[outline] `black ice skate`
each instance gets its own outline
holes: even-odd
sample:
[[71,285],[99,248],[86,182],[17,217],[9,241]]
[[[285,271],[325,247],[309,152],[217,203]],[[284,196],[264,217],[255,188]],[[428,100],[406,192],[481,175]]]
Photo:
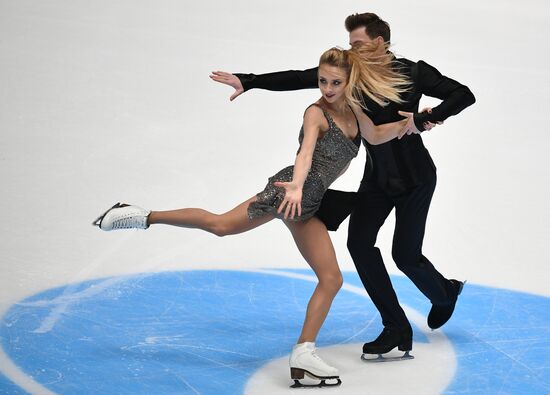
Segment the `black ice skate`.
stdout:
[[433,330],[437,329],[444,325],[451,317],[454,311],[455,307],[458,297],[461,293],[463,288],[466,281],[462,282],[457,280],[450,280],[454,292],[451,298],[451,302],[447,304],[441,305],[433,305],[429,313],[427,320],[428,326]]
[[[390,362],[412,359],[415,357],[409,354],[412,349],[412,330],[410,329],[403,330],[395,327],[385,327],[380,335],[374,341],[363,344],[363,354],[361,358],[363,361],[370,362]],[[384,356],[397,347],[399,351],[405,352],[402,356]]]

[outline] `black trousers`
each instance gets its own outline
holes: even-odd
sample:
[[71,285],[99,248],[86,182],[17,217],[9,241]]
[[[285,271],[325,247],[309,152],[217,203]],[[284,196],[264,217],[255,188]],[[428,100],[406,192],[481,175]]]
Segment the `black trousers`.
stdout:
[[[396,219],[392,250],[392,256],[397,266],[433,304],[444,304],[449,302],[452,291],[451,283],[441,275],[422,253],[422,247],[427,216],[436,183],[435,172],[433,180],[418,186],[398,196],[392,196],[372,182],[363,183],[357,194],[328,190],[317,216],[326,223],[328,230],[335,230],[352,208],[349,226],[347,246],[362,282],[367,292],[381,315],[384,326],[391,326],[407,329],[411,328],[409,322],[399,303],[385,266],[379,249],[375,246],[378,232],[394,207]],[[348,207],[347,211],[341,207]]]

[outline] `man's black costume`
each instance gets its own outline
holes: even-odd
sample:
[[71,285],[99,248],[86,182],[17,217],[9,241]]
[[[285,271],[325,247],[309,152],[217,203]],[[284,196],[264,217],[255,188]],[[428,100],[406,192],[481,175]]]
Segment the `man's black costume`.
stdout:
[[[391,211],[395,206],[396,218],[392,255],[399,269],[405,273],[417,287],[433,304],[428,320],[429,327],[438,328],[449,319],[462,286],[461,282],[444,278],[422,253],[422,245],[428,211],[436,183],[436,168],[419,134],[413,134],[379,145],[371,145],[363,139],[368,152],[363,178],[357,193],[328,190],[317,215],[326,225],[329,230],[336,230],[351,211],[347,245],[359,275],[365,288],[381,315],[385,329],[377,340],[364,345],[364,353],[384,353],[399,345],[400,350],[406,351],[412,349],[412,330],[406,315],[400,306],[379,250],[375,245],[378,232]],[[376,125],[397,121],[403,118],[398,114],[398,110],[414,113],[414,121],[418,130],[422,131],[424,121],[438,122],[458,113],[475,102],[474,95],[467,87],[441,74],[437,69],[422,61],[416,63],[404,58],[395,59],[395,69],[408,76],[411,82],[410,90],[401,96],[405,101],[400,104],[391,102],[385,107],[380,106],[365,95],[363,99],[369,111],[365,111]],[[286,71],[259,75],[251,74],[235,74],[240,80],[245,90],[256,88],[278,91],[284,91],[318,87],[317,67],[302,71]],[[418,113],[419,102],[422,94],[443,100],[431,113]]]

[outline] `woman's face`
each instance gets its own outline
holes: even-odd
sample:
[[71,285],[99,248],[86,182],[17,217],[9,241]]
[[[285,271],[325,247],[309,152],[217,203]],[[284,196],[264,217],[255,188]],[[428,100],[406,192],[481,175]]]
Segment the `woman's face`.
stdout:
[[334,103],[340,100],[344,100],[344,93],[347,82],[347,78],[345,70],[338,67],[323,64],[319,66],[318,77],[318,85],[325,100],[329,103]]

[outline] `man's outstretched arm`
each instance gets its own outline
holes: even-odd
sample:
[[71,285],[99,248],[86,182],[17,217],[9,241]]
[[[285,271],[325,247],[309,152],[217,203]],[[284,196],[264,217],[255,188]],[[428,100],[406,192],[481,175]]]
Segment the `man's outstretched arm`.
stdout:
[[235,74],[241,82],[245,91],[255,88],[276,91],[284,91],[314,88],[318,87],[317,77],[318,71],[318,67],[313,68],[301,71],[293,70],[261,74],[247,74],[237,73]]
[[219,71],[213,72],[210,76],[213,80],[233,87],[236,90],[229,100],[233,100],[241,94],[253,88],[277,91],[286,91],[313,88],[318,88],[317,75],[318,67],[301,71],[293,70],[261,74],[248,74],[238,73],[232,74]]

